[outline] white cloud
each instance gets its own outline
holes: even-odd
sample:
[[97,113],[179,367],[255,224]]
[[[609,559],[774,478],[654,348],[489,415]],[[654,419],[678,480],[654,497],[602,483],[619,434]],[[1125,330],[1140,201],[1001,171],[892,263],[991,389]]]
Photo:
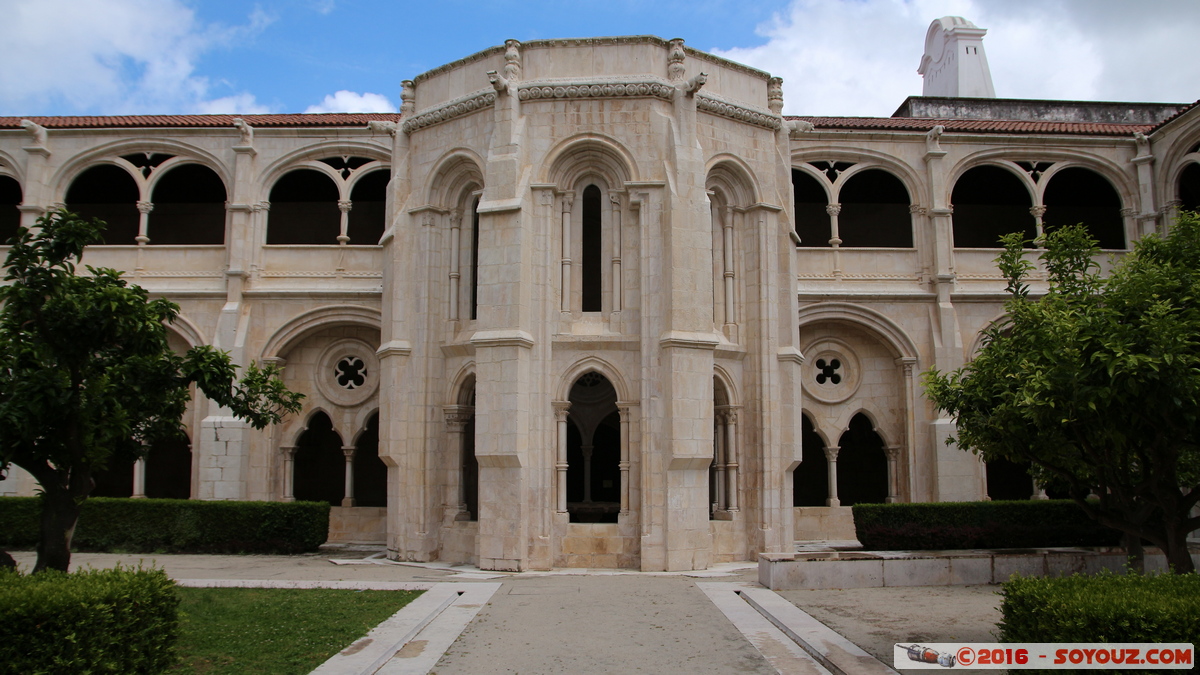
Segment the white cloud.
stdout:
[[346,90],[340,90],[333,94],[325,96],[320,104],[310,106],[303,112],[312,113],[346,112],[357,113],[384,112],[396,112],[396,108],[386,96],[369,92],[360,94]]
[[251,38],[272,21],[266,14],[256,8],[245,26],[227,27],[200,24],[193,11],[177,0],[5,0],[5,21],[0,23],[0,44],[4,44],[5,62],[0,72],[0,111],[10,114],[35,114],[42,108],[77,114],[119,114],[179,112],[200,112],[215,105],[226,107],[236,103],[240,113],[261,108],[248,93],[237,93],[224,97],[215,97],[210,80],[196,73],[196,63],[206,51]]
[[1200,97],[1200,60],[1194,57],[1193,38],[1200,26],[1200,4],[1192,0],[1168,0],[1154,4],[1153,11],[1143,11],[1126,0],[795,0],[787,10],[758,29],[768,42],[757,47],[714,52],[785,78],[785,113],[801,115],[887,116],[908,96],[921,94],[922,82],[916,70],[923,52],[925,32],[933,19],[948,15],[962,16],[988,31],[984,44],[998,97],[1027,98],[1175,101],[1184,103]]
[[327,15],[333,12],[336,7],[336,3],[335,0],[313,0],[310,3],[311,8],[318,13],[323,15]]

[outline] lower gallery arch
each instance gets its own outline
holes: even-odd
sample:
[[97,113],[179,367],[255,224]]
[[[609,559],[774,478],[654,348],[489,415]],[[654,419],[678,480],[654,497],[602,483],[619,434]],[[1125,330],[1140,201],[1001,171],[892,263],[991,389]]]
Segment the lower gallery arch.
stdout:
[[1034,495],[1034,485],[1032,477],[1029,472],[1029,462],[1018,463],[1003,459],[996,459],[985,462],[986,470],[986,486],[988,498],[992,500],[1025,500]]
[[572,523],[616,523],[620,507],[620,469],[621,453],[620,416],[616,406],[617,395],[610,381],[599,373],[589,372],[580,377],[571,388],[567,436],[567,509]]
[[387,467],[379,456],[379,413],[375,412],[370,417],[354,445],[353,468],[353,482],[355,507],[387,507]]
[[821,507],[829,505],[828,474],[825,445],[821,437],[816,431],[809,416],[805,413],[802,417],[802,462],[793,472],[793,505],[797,507]]
[[322,411],[316,411],[309,420],[306,427],[297,440],[293,465],[293,493],[296,500],[326,502],[335,507],[342,506],[345,493],[345,472],[346,462],[341,439],[328,415]]
[[142,461],[119,460],[110,462],[106,467],[93,473],[94,489],[89,496],[123,498],[138,497],[176,499],[189,499],[191,495],[192,455],[189,439],[185,436],[157,441],[151,445]]
[[838,469],[837,476],[838,497],[843,506],[866,503],[884,503],[888,496],[888,464],[883,440],[875,430],[873,424],[865,414],[859,412],[851,420],[846,431],[840,436],[837,454]]

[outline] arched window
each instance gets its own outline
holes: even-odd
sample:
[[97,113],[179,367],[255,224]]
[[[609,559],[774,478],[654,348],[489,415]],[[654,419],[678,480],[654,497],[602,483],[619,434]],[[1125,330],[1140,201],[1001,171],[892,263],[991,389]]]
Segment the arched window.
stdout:
[[357,440],[353,460],[353,490],[356,507],[387,507],[387,467],[378,455],[379,445],[379,416],[376,412],[369,419],[366,427]]
[[582,202],[581,263],[581,282],[582,312],[602,312],[603,266],[602,218],[601,191],[596,185],[589,185],[584,189]]
[[1111,183],[1098,173],[1082,167],[1069,167],[1052,175],[1046,188],[1043,199],[1046,210],[1043,220],[1045,230],[1050,231],[1063,226],[1082,223],[1103,249],[1126,249],[1123,217],[1121,213],[1121,200]]
[[1182,209],[1194,211],[1200,210],[1200,164],[1191,163],[1181,172],[1179,183],[1179,197]]
[[852,418],[848,427],[839,440],[837,484],[837,492],[842,506],[866,503],[884,503],[888,495],[888,464],[882,439],[875,431],[872,423],[866,415],[859,413]]
[[792,180],[794,195],[795,231],[800,238],[800,247],[829,247],[831,235],[830,218],[827,209],[829,197],[817,179],[806,173],[792,169]]
[[907,190],[898,178],[883,169],[868,169],[852,175],[839,191],[838,201],[841,205],[838,221],[842,247],[876,247],[909,248],[913,247],[912,219],[909,208],[911,203]]
[[0,176],[0,245],[4,245],[15,235],[20,223],[21,215],[18,207],[23,200],[21,185],[13,178],[8,176]]
[[348,216],[348,235],[351,244],[362,245],[377,245],[384,232],[386,217],[386,201],[387,187],[390,180],[390,173],[387,169],[373,171],[358,179],[351,193],[351,209]]
[[471,220],[470,269],[471,288],[470,295],[470,319],[477,320],[478,308],[479,274],[479,253],[480,231],[480,220],[478,211],[479,201],[478,197],[472,201],[471,212]]
[[139,229],[140,215],[137,206],[140,195],[138,186],[133,177],[122,168],[109,164],[102,164],[87,169],[73,180],[67,192],[66,200],[68,209],[86,218],[98,218],[106,223],[107,227],[103,234],[103,244],[114,245],[135,245]]
[[151,244],[174,244],[219,245],[224,243],[226,214],[225,203],[227,198],[224,184],[214,171],[207,167],[196,164],[185,164],[168,170],[155,185],[152,195],[153,210],[149,214],[147,235]]
[[805,413],[802,417],[802,463],[793,471],[793,505],[799,507],[826,507],[829,494],[828,485],[828,471],[823,440],[816,432],[809,416]]
[[340,231],[341,212],[338,206],[339,194],[338,188],[330,177],[314,169],[298,169],[285,174],[274,186],[270,192],[267,243],[289,245],[320,244],[336,245]]
[[293,465],[293,492],[296,500],[323,501],[333,506],[341,506],[345,491],[345,469],[346,463],[340,435],[334,430],[331,419],[323,412],[317,412],[311,417],[305,430],[298,438]]
[[1024,184],[1014,173],[996,166],[985,165],[970,169],[958,179],[952,193],[954,246],[961,248],[998,248],[1001,235],[1021,231],[1026,239],[1032,241],[1036,236],[1036,221],[1030,210],[1033,205],[1030,195]]

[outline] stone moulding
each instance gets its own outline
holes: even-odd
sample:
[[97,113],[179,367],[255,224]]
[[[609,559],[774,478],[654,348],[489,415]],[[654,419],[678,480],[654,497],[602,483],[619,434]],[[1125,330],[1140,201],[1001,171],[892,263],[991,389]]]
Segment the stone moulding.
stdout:
[[696,97],[697,109],[712,114],[775,131],[782,127],[782,118],[769,112],[756,110],[751,108],[725,101],[709,94],[699,93]]
[[420,112],[402,123],[402,130],[409,135],[416,130],[453,119],[492,106],[497,98],[494,90],[484,90],[476,92],[425,111]]
[[[675,86],[658,78],[645,77],[631,80],[547,80],[520,82],[516,94],[521,101],[620,98],[655,98],[665,101],[673,101]],[[420,129],[492,107],[497,95],[495,91],[481,90],[447,103],[420,112],[402,123],[402,130],[408,134]],[[774,131],[782,127],[782,118],[772,113],[729,102],[709,94],[697,94],[697,109],[708,113]]]
[[654,79],[647,78],[633,81],[537,81],[520,84],[517,94],[521,101],[544,99],[611,98],[652,97],[671,101],[675,89],[673,85]]

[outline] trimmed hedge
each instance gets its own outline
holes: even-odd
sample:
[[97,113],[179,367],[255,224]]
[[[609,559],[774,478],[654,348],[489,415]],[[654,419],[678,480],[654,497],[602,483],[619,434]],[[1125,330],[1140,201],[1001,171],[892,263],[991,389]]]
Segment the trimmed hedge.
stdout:
[[68,574],[52,571],[24,577],[13,570],[0,570],[0,658],[0,674],[25,675],[76,673],[150,674],[163,672],[175,662],[174,647],[179,634],[178,599],[173,582],[160,570],[118,568],[110,570],[89,570]]
[[[328,537],[330,505],[323,502],[206,501],[193,500],[93,498],[84,502],[72,542],[73,550],[94,551],[197,553],[293,553],[316,550]],[[36,546],[39,539],[40,497],[4,497],[0,501],[0,547],[24,548]]]
[[[1013,643],[1051,642],[1070,643],[1190,643],[1200,646],[1200,575],[1117,575],[1102,571],[1100,575],[1051,578],[1016,577],[1003,584],[1002,619],[998,624],[1000,642]],[[1122,673],[1164,671],[1121,670]]]
[[1060,546],[1117,546],[1121,540],[1121,532],[1102,526],[1089,518],[1071,500],[1024,500],[1010,501],[875,504],[862,504],[852,506],[858,540],[866,550],[911,550],[993,548],[1023,548]]

